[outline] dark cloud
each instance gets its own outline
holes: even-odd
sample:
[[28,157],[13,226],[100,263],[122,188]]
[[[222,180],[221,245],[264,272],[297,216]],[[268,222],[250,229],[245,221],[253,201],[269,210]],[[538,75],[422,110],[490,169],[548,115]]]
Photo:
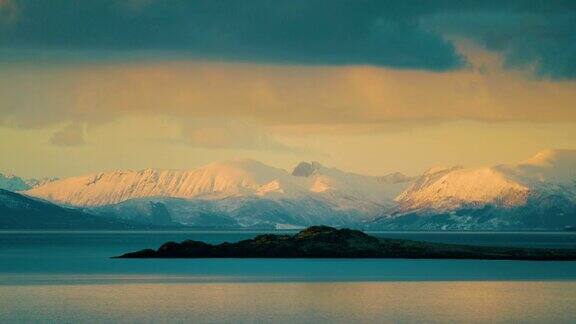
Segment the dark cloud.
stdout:
[[0,32],[0,42],[4,51],[0,58],[12,60],[23,58],[17,53],[6,51],[27,49],[25,58],[37,59],[37,55],[49,53],[70,61],[75,54],[61,56],[61,52],[76,53],[78,57],[94,59],[142,55],[147,58],[164,58],[169,56],[262,62],[331,65],[360,64],[440,71],[458,68],[466,64],[446,36],[458,36],[472,39],[488,49],[502,53],[508,67],[534,66],[540,75],[556,78],[576,78],[576,1],[551,0],[547,1],[514,0],[504,1],[475,1],[467,0],[438,1],[410,0],[398,1],[376,0],[294,0],[286,1],[252,0],[241,1],[233,0],[109,0],[87,1],[61,0],[11,0],[18,8],[18,22]]
[[136,51],[148,51],[195,57],[281,63],[316,64],[364,64],[434,70],[445,70],[459,67],[463,63],[452,45],[438,34],[423,27],[418,20],[428,10],[420,0],[409,7],[401,2],[379,1],[325,1],[303,0],[279,1],[257,0],[247,1],[225,0],[201,0],[145,1],[145,5],[135,8],[134,1],[109,0],[89,1],[55,0],[17,0],[22,14],[17,26],[0,34],[3,49],[42,49],[116,53],[132,53]]
[[542,7],[534,6],[521,7],[514,10],[481,10],[473,12],[448,12],[429,17],[427,23],[439,32],[469,39],[489,50],[501,53],[504,58],[506,66],[510,68],[531,68],[540,76],[557,79],[570,78],[576,78],[576,21],[576,0],[573,6],[562,6],[554,7],[542,2]]

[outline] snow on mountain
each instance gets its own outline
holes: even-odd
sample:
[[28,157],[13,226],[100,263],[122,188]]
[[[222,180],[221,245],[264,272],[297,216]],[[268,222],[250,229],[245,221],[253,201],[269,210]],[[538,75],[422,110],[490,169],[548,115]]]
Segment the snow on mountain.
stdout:
[[430,209],[438,211],[451,210],[467,205],[478,205],[493,204],[501,206],[512,206],[525,204],[529,190],[527,186],[514,180],[507,174],[496,168],[491,167],[473,168],[468,169],[459,167],[452,168],[429,170],[420,177],[405,191],[396,198],[399,208],[403,210]]
[[42,177],[44,178],[34,179],[26,179],[25,181],[28,186],[30,187],[26,189],[26,190],[40,186],[60,179],[56,177]]
[[[242,226],[252,226],[259,222],[306,225],[322,222],[334,224],[348,223],[354,221],[349,217],[364,218],[378,214],[385,207],[390,205],[399,192],[406,188],[409,181],[397,175],[388,178],[359,175],[325,167],[317,162],[310,163],[304,162],[297,166],[292,173],[252,160],[236,160],[214,163],[194,170],[165,170],[115,171],[54,181],[26,191],[27,195],[38,197],[62,204],[95,208],[108,212],[130,214],[136,213],[147,217],[157,212],[160,205],[166,206],[168,213],[184,224],[196,216],[184,209],[208,204],[215,205],[211,212],[231,217]],[[178,198],[190,201],[167,200],[155,202],[151,198]]]
[[361,175],[323,166],[317,162],[301,162],[290,172],[251,160],[237,160],[214,163],[197,169],[187,170],[165,170],[115,171],[47,182],[29,190],[25,194],[62,204],[83,207],[94,213],[143,224],[159,225],[179,223],[191,226],[218,227],[271,228],[320,224],[347,226],[360,223],[387,229],[487,229],[558,228],[575,223],[576,211],[576,150],[547,150],[517,164],[470,168],[459,167],[433,168],[418,177],[413,178],[397,173],[379,177]]
[[257,197],[229,197],[221,199],[145,198],[133,199],[116,204],[87,208],[92,213],[121,219],[133,223],[148,225],[160,225],[174,223],[198,227],[239,228],[285,228],[290,227],[299,228],[315,224],[331,224],[337,226],[351,226],[367,216],[362,213],[354,210],[342,211],[336,210],[329,204],[324,201],[312,198],[292,199],[272,199]]
[[10,174],[4,174],[0,173],[0,189],[2,189],[15,192],[28,190],[41,185],[57,180],[57,178],[52,178],[30,179],[24,179],[14,175]]
[[[364,226],[368,229],[452,229],[457,230],[480,229],[560,229],[566,226],[576,226],[576,150],[547,150],[517,164],[470,168],[456,167],[435,167],[417,177],[408,177],[399,173],[378,177],[361,175],[323,166],[317,162],[301,162],[290,172],[251,160],[240,160],[221,162],[190,170],[165,170],[115,171],[46,182],[24,192],[28,195],[71,206],[80,206],[91,213],[139,224],[152,225],[183,224],[189,226],[207,227],[280,228],[325,224],[337,226]],[[22,188],[22,179],[3,176],[4,183],[12,182],[13,191]]]
[[270,191],[260,187],[286,175],[286,171],[270,167],[252,160],[243,160],[214,163],[202,168],[191,170],[158,170],[150,169],[138,171],[123,171],[119,170],[91,175],[63,179],[43,185],[28,191],[29,195],[43,198],[60,203],[82,206],[94,206],[118,203],[130,199],[147,197],[210,198],[256,194],[260,188],[261,195]]
[[438,211],[452,210],[463,207],[482,206],[489,204],[501,207],[514,207],[526,205],[531,197],[554,194],[561,195],[574,199],[576,195],[576,150],[546,150],[539,153],[527,160],[513,165],[501,165],[492,167],[464,168],[460,167],[431,169],[419,178],[397,197],[398,209],[402,211],[409,211],[427,209]]
[[3,189],[11,191],[18,191],[27,190],[31,188],[32,188],[25,180],[21,178],[14,175],[8,174],[4,174],[0,173],[0,189]]

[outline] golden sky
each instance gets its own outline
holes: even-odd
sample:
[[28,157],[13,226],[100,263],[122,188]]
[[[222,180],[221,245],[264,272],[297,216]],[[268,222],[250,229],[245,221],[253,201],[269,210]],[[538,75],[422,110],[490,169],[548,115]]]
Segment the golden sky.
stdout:
[[521,160],[543,148],[576,148],[576,109],[576,83],[569,80],[554,80],[535,76],[529,68],[517,69],[504,68],[501,56],[466,41],[457,41],[458,52],[470,63],[464,68],[444,72],[354,65],[330,66],[287,64],[264,64],[199,60],[145,60],[31,64],[27,62],[5,63],[0,67],[0,150],[3,154],[0,169],[24,176],[66,176],[120,168],[192,168],[217,160],[250,157],[279,167],[290,168],[301,160],[317,160],[324,164],[362,173],[380,175],[395,171],[417,174],[434,165],[472,165],[505,163]]

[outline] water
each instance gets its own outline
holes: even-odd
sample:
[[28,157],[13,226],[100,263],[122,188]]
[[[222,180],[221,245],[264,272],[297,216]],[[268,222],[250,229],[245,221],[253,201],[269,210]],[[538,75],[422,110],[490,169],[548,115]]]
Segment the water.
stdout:
[[[231,232],[0,232],[0,322],[40,321],[59,322],[161,322],[172,321],[220,322],[457,322],[570,322],[576,319],[576,262],[491,261],[471,260],[340,260],[232,259],[130,260],[108,258],[126,252],[159,245],[170,240],[194,239],[215,243],[250,238],[257,233]],[[415,233],[375,233],[380,237],[403,238],[438,242],[502,246],[576,248],[576,233]]]

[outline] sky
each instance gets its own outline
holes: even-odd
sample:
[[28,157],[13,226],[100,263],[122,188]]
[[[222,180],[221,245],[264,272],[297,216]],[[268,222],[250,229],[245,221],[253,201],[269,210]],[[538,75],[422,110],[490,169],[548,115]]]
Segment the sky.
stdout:
[[576,1],[466,1],[306,0],[277,1],[145,0],[0,0],[0,170],[25,177],[70,176],[116,169],[170,168],[186,169],[225,159],[250,158],[288,170],[304,159],[364,174],[381,175],[398,171],[414,176],[433,166],[465,165],[472,166],[517,162],[547,148],[576,148]]

